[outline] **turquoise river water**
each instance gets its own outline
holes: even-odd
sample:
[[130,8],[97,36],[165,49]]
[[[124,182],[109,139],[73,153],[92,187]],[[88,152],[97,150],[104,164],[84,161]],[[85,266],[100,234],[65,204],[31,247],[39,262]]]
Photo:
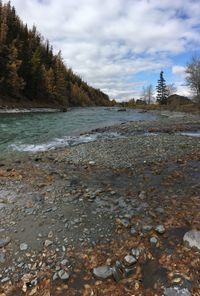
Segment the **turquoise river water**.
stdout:
[[[88,134],[93,129],[103,127],[130,121],[146,120],[148,121],[155,120],[157,116],[147,112],[143,113],[133,110],[128,110],[125,112],[118,112],[117,108],[92,107],[88,108],[75,108],[65,113],[60,112],[54,113],[30,113],[0,114],[0,158],[3,158],[11,153],[44,151],[49,149],[53,149],[57,147],[71,146],[79,143],[93,141],[100,135],[96,134]],[[115,134],[104,134],[104,137],[113,137],[118,136]]]

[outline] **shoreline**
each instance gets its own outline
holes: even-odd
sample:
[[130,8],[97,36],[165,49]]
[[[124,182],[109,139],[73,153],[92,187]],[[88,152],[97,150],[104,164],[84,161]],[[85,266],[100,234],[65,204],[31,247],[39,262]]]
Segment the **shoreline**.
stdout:
[[1,109],[0,107],[0,114],[10,114],[27,113],[52,113],[61,112],[65,112],[69,111],[67,109],[65,110],[61,108],[60,109],[58,108],[21,108],[17,109],[19,108],[7,109]]
[[[71,296],[89,295],[93,292],[105,295],[144,295],[148,293],[160,295],[173,292],[174,282],[179,292],[198,293],[199,257],[198,252],[184,244],[183,237],[187,231],[200,228],[199,218],[200,205],[199,170],[200,146],[199,139],[177,134],[178,131],[200,129],[200,118],[189,115],[170,119],[164,115],[159,121],[147,122],[131,122],[95,130],[92,132],[119,132],[126,137],[119,139],[105,139],[75,146],[30,154],[0,163],[0,217],[1,223],[0,242],[6,245],[0,249],[0,260],[4,261],[0,271],[1,276],[2,293],[9,291],[11,296],[19,296],[23,288],[28,295],[35,290],[37,295],[43,295],[44,291],[48,291],[55,295],[67,294]],[[107,279],[96,278],[93,270],[103,265],[112,273]],[[125,263],[127,255],[132,256],[133,250],[139,254],[134,263]],[[124,266],[120,272],[116,270],[117,260]],[[149,132],[149,136],[145,136],[144,132]]]

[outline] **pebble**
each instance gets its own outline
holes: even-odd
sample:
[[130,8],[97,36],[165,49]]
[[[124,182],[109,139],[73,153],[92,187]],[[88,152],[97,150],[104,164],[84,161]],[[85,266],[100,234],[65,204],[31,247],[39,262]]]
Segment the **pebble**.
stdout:
[[123,274],[121,270],[116,267],[118,266],[114,266],[112,269],[113,278],[114,278],[116,282],[118,282],[123,278]]
[[126,255],[124,258],[125,264],[129,266],[130,266],[136,263],[137,261],[135,257],[131,255]]
[[135,269],[136,268],[126,268],[125,267],[124,272],[125,277],[128,277],[134,273]]
[[142,228],[143,231],[146,232],[151,231],[152,230],[152,226],[150,225],[143,225]]
[[124,218],[125,219],[121,219],[120,222],[124,227],[128,228],[130,225],[130,224],[129,220]]
[[8,243],[12,240],[8,237],[4,238],[1,238],[0,241],[0,248],[4,247],[8,244],[10,244]]
[[69,279],[70,275],[69,277],[69,273],[64,270],[60,270],[58,273],[58,277],[59,275],[60,279],[65,280]]
[[185,233],[184,237],[183,238],[184,241],[188,243],[190,247],[194,247],[198,249],[199,251],[200,249],[200,231],[194,229],[190,231]]
[[130,232],[132,235],[137,235],[137,231],[134,226],[132,226]]
[[49,240],[45,240],[44,245],[46,247],[48,247],[53,244],[53,242]]
[[112,276],[113,272],[111,267],[110,266],[106,266],[107,265],[103,266],[100,266],[93,269],[93,273],[96,277],[104,279],[106,279]]
[[165,227],[163,225],[159,225],[154,229],[158,232],[156,233],[163,234],[165,231]]
[[1,282],[1,283],[5,283],[9,281],[11,279],[8,277],[6,277],[2,279]]
[[139,248],[134,248],[131,250],[131,254],[137,259],[139,258],[141,252]]
[[164,293],[165,296],[191,296],[191,294],[188,289],[177,287],[173,287],[169,288],[165,288]]
[[5,253],[1,252],[0,253],[0,263],[5,263]]
[[153,244],[157,244],[158,241],[156,237],[151,237],[150,239],[150,243]]
[[156,212],[162,214],[164,214],[164,209],[161,207],[159,207],[155,209]]
[[65,266],[66,264],[67,266],[68,260],[67,259],[63,259],[61,262],[61,265]]
[[23,251],[27,250],[28,249],[28,245],[25,243],[21,243],[20,246],[20,250]]

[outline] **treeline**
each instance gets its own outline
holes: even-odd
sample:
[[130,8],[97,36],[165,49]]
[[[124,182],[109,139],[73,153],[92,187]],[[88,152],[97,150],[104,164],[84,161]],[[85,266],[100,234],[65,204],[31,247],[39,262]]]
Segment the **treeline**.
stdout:
[[31,29],[27,28],[16,14],[15,8],[11,6],[10,2],[4,4],[0,1],[0,99],[4,98],[4,104],[10,98],[14,98],[21,101],[38,101],[38,103],[45,102],[49,103],[49,105],[76,106],[101,105],[110,105],[109,97],[99,90],[91,87],[78,76],[74,74],[72,70],[67,68],[64,64],[60,52],[55,56],[48,40],[45,41],[42,36],[38,33],[35,26]]

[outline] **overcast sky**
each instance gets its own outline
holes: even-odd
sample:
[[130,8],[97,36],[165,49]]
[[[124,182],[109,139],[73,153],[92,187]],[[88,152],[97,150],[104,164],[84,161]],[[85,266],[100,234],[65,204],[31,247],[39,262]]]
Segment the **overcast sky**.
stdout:
[[24,22],[31,26],[35,24],[38,30],[44,37],[49,39],[55,51],[61,50],[66,65],[70,67],[91,85],[101,89],[112,97],[117,99],[140,98],[142,87],[152,83],[155,87],[162,69],[167,83],[173,82],[177,85],[179,93],[187,94],[187,89],[184,85],[184,67],[193,55],[199,52],[200,44],[200,0],[12,0],[11,2],[15,7],[17,12]]

